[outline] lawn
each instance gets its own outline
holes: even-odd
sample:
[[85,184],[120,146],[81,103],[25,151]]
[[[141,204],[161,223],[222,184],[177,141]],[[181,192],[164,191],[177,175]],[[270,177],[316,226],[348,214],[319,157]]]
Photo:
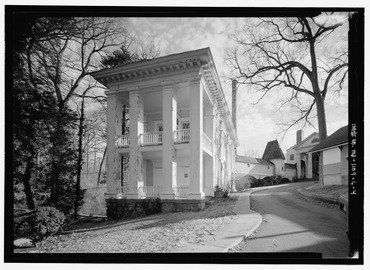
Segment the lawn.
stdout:
[[307,189],[306,190],[306,191],[310,191],[318,195],[323,195],[330,196],[330,197],[338,199],[340,195],[348,195],[348,186],[346,185],[338,185],[322,186],[318,183],[315,184],[315,185]]
[[[235,214],[233,210],[236,200],[220,198],[216,200],[202,211],[193,212],[158,214],[139,219],[135,219],[123,221],[99,222],[96,227],[101,227],[93,229],[90,223],[86,226],[91,229],[83,232],[73,232],[69,234],[63,234],[51,237],[37,244],[36,248],[32,249],[32,252],[41,253],[105,253],[140,253],[167,252],[192,244],[198,243],[202,237],[214,231],[219,229],[228,223],[233,219]],[[84,227],[79,226],[79,230]]]

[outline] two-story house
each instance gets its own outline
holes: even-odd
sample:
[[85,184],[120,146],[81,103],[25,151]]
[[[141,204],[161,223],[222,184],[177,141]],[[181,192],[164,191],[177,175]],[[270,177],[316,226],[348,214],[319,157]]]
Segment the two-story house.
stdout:
[[319,134],[315,131],[306,138],[304,138],[303,130],[298,130],[296,134],[296,144],[288,149],[286,155],[287,163],[291,164],[296,165],[297,173],[297,178],[318,178],[319,172],[319,157],[317,153],[310,152],[311,149],[316,146],[319,142]]
[[[215,185],[224,186],[230,183],[234,164],[235,148],[239,145],[231,114],[228,108],[209,47],[198,50],[175,54],[103,70],[96,72],[91,76],[107,87],[107,191],[104,197],[108,200],[142,200],[158,197],[163,202],[174,205],[175,210],[181,202],[183,210],[187,205],[191,209],[204,207],[205,196],[213,196]],[[129,120],[129,134],[122,133],[122,122],[123,108],[128,108]],[[123,156],[128,159],[128,169],[124,171],[121,160]]]

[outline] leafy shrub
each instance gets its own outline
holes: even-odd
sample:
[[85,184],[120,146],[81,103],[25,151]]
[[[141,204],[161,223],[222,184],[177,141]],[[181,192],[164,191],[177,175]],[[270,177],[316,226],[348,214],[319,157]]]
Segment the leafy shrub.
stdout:
[[235,189],[240,192],[241,191],[246,190],[244,189],[249,189],[251,187],[251,183],[249,182],[236,181],[235,185]]
[[22,213],[18,215],[15,213],[13,226],[14,238],[15,239],[28,236],[31,232],[34,226],[33,224],[34,218],[34,212],[30,212],[32,213]]
[[215,187],[214,196],[217,198],[227,198],[229,195],[229,191],[226,189],[217,185]]
[[269,186],[274,185],[274,178],[272,177],[266,177],[261,180],[263,180],[262,182],[262,186]]
[[288,178],[284,178],[284,177],[280,179],[277,181],[277,183],[278,185],[287,183],[291,183],[291,182]]
[[239,191],[253,187],[255,187],[257,180],[254,176],[250,175],[246,175],[242,177],[235,181],[235,188]]
[[43,238],[47,236],[56,234],[59,230],[60,231],[65,221],[65,215],[54,207],[41,207],[39,208],[38,208],[35,214],[35,230],[34,235],[35,233],[36,238]]
[[16,230],[15,233],[17,236],[26,236],[30,238],[34,242],[42,239],[48,236],[53,235],[60,231],[65,221],[65,217],[63,213],[53,207],[39,207],[32,213],[30,215],[18,218],[15,218],[15,226]]

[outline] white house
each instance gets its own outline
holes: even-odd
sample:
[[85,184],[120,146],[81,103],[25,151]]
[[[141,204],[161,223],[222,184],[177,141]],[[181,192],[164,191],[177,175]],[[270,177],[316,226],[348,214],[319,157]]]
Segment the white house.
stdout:
[[256,158],[245,156],[236,156],[234,173],[236,179],[241,179],[247,175],[252,176],[258,179],[267,177],[276,176],[281,176],[287,178],[291,180],[296,176],[296,168],[293,164],[288,164],[284,162],[285,158],[277,140],[275,140],[267,143],[264,153],[262,158]]
[[235,175],[235,178],[238,179],[247,175],[250,175],[258,179],[263,178],[274,175],[274,169],[275,171],[274,164],[271,162],[260,158],[256,158],[247,156],[243,156],[237,155],[235,161],[235,167],[234,171]]
[[323,154],[323,171],[322,181],[323,185],[348,185],[348,159],[347,161],[348,154],[348,126],[344,126],[329,136],[322,142],[309,151],[313,154]]
[[296,144],[288,149],[286,155],[287,163],[291,164],[296,165],[297,174],[297,178],[318,178],[319,166],[319,156],[315,153],[310,152],[311,149],[316,146],[319,142],[319,134],[315,132],[308,136],[307,138],[303,139],[304,135],[303,130],[298,130],[296,134]]
[[[215,185],[226,186],[231,180],[234,164],[235,150],[239,143],[231,114],[227,105],[212,56],[209,48],[165,56],[154,59],[94,72],[93,77],[108,88],[107,93],[107,191],[104,197],[114,205],[114,200],[139,200],[159,197],[162,203],[168,202],[178,208],[179,202],[185,210],[187,204],[192,210],[195,203],[199,208],[204,207],[205,196],[213,196]],[[123,106],[129,109],[129,134],[122,135],[122,116]],[[128,171],[121,170],[121,157],[129,158]]]

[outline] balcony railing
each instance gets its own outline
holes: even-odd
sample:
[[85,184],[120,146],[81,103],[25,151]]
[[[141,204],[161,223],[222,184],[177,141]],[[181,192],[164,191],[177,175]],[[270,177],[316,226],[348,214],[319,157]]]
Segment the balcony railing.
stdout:
[[160,191],[161,191],[160,187],[156,186],[142,186],[142,189],[141,189],[144,194],[143,194],[145,198],[156,198],[160,197]]
[[[143,146],[152,145],[159,145],[163,144],[163,132],[147,132],[139,135],[139,144]],[[174,138],[174,142],[178,144],[183,143],[188,143],[190,140],[190,129],[178,129],[180,130],[175,130],[173,134]],[[130,140],[129,135],[121,135],[116,137],[116,146],[119,147],[129,147],[130,143]],[[212,144],[210,139],[203,133],[203,140],[205,145],[211,147]],[[213,148],[208,148],[211,149]]]
[[179,129],[174,131],[174,139],[175,143],[182,143],[189,142],[190,140],[190,129]]
[[144,133],[140,134],[139,141],[141,145],[158,145],[162,144],[162,136],[163,138],[162,132],[146,132],[148,133]]
[[187,186],[181,186],[177,187],[173,187],[173,190],[175,194],[175,197],[180,199],[183,198],[187,198],[187,194],[189,190],[189,187]]
[[119,147],[129,147],[130,142],[129,137],[128,135],[121,135],[116,137],[116,146]]

